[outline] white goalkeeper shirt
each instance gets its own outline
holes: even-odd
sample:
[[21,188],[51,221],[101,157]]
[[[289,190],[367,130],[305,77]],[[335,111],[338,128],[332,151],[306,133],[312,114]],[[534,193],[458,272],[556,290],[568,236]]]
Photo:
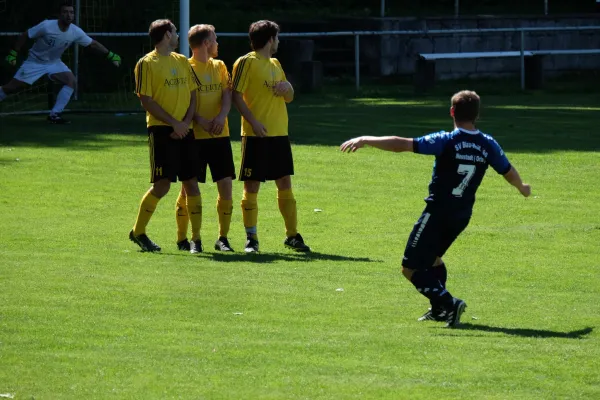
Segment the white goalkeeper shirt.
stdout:
[[29,38],[34,39],[35,43],[30,50],[28,60],[38,63],[50,64],[60,60],[63,53],[72,43],[76,43],[85,47],[89,46],[93,40],[80,28],[74,24],[70,24],[67,30],[63,32],[60,28],[57,20],[44,20],[44,21],[28,30],[28,34]]

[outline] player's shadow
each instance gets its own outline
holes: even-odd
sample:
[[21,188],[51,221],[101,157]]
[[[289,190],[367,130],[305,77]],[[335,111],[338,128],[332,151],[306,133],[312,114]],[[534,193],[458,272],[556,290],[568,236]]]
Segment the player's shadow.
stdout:
[[202,253],[201,257],[206,257],[218,262],[247,262],[260,264],[265,263],[272,263],[280,261],[293,262],[331,261],[346,262],[383,262],[380,260],[376,260],[366,257],[354,257],[314,252],[308,253],[292,253],[288,254],[278,253],[254,253],[250,254],[240,253]]
[[554,338],[577,339],[581,339],[593,332],[594,328],[592,327],[588,327],[578,330],[566,332],[561,332],[549,330],[521,328],[508,328],[491,326],[480,324],[463,323],[454,329],[502,333],[517,336],[533,338]]
[[0,159],[0,165],[8,165],[10,164],[17,163],[20,161],[17,159],[12,158],[14,159]]
[[[150,254],[158,256],[181,257],[193,257],[211,259],[218,262],[247,262],[261,264],[267,264],[280,261],[293,262],[309,262],[321,260],[327,261],[350,262],[383,262],[382,260],[378,260],[365,257],[352,257],[314,252],[306,253],[292,253],[288,254],[278,253],[254,253],[248,254],[244,253],[210,252],[203,252],[192,256],[187,252],[155,252]],[[144,252],[139,249],[135,252],[142,254]]]

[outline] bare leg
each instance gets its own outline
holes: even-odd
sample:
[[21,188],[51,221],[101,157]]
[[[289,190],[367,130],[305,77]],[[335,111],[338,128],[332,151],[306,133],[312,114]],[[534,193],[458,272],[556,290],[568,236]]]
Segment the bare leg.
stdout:
[[7,96],[18,92],[29,86],[31,86],[26,83],[13,78],[8,83],[1,87],[0,88],[0,101],[4,100]]
[[231,177],[228,177],[216,182],[218,191],[219,197],[224,200],[232,200],[232,181]]

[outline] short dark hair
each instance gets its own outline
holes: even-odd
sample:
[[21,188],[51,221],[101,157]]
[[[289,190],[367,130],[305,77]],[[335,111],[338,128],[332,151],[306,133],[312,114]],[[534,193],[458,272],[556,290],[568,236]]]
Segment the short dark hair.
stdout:
[[269,40],[277,36],[280,30],[279,26],[275,22],[267,20],[261,20],[251,24],[249,30],[249,35],[251,46],[253,50],[257,50],[261,49],[266,46]]
[[153,47],[157,44],[162,41],[166,33],[171,31],[172,27],[174,26],[172,22],[168,19],[160,19],[151,23],[149,29],[149,34]]
[[188,33],[188,40],[189,44],[192,49],[198,47],[202,45],[203,41],[209,38],[211,33],[215,31],[215,29],[213,25],[204,24],[195,25],[191,27]]
[[60,4],[59,9],[61,12],[64,7],[73,7],[74,9],[74,5],[72,1],[73,0],[63,0]]
[[454,94],[451,99],[451,105],[454,110],[454,119],[458,122],[475,122],[479,116],[480,108],[480,103],[481,101],[479,96],[475,91],[464,90]]

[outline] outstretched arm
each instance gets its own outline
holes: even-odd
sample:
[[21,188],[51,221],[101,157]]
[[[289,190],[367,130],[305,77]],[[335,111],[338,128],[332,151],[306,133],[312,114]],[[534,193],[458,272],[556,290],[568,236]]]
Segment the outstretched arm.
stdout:
[[93,40],[89,46],[89,48],[98,52],[104,55],[108,55],[109,51],[107,48],[97,41],[95,40]]
[[402,152],[413,151],[413,139],[395,136],[385,136],[383,137],[367,136],[356,137],[345,142],[340,147],[341,152],[354,152],[360,148],[364,147],[366,145],[387,151],[398,152]]
[[103,45],[94,39],[90,44],[89,47],[93,50],[98,52],[106,56],[106,58],[110,60],[114,65],[118,67],[120,65],[121,61],[121,57],[118,55],[110,51]]
[[505,174],[503,176],[507,182],[519,190],[520,193],[525,197],[530,196],[531,192],[531,188],[529,184],[524,184],[517,170],[512,165],[510,170]]
[[5,57],[5,61],[12,66],[15,66],[17,62],[18,53],[25,44],[28,38],[29,38],[28,33],[29,32],[25,32],[20,35],[19,36],[12,50],[10,50],[8,55]]
[[28,34],[28,32],[25,32],[20,35],[19,36],[14,46],[14,51],[15,49],[18,53],[21,49],[26,43],[29,37]]

